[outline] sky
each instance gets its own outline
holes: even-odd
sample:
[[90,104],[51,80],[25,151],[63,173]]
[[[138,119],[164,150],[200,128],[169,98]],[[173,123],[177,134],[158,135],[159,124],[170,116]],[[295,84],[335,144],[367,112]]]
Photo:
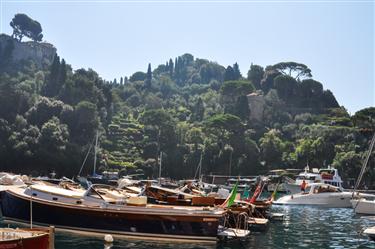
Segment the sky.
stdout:
[[222,65],[227,66],[238,62],[242,74],[246,76],[251,63],[265,66],[284,61],[293,61],[305,64],[312,70],[313,78],[323,83],[324,88],[332,90],[340,105],[344,106],[352,114],[361,109],[375,105],[375,79],[374,63],[375,53],[374,46],[375,26],[374,22],[375,0],[288,0],[284,1],[270,0],[236,0],[232,1],[218,0],[187,0],[179,1],[157,0],[92,0],[0,0],[0,33],[12,34],[9,23],[16,13],[25,13],[41,23],[45,40],[51,43],[57,48],[58,54],[76,69],[81,68],[91,68],[98,72],[104,79],[110,80],[124,76],[128,76],[137,71],[146,71],[148,63],[156,66],[185,53],[191,53],[197,58],[202,58],[217,62]]

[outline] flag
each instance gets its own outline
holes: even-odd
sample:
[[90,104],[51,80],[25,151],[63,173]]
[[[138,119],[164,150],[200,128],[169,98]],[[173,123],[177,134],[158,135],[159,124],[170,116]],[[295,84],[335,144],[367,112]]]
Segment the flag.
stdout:
[[221,206],[221,207],[225,208],[223,207],[230,207],[235,201],[237,195],[238,181],[237,181],[230,194]]
[[253,196],[251,197],[250,202],[251,204],[255,203],[256,199],[258,198],[261,193],[262,189],[262,182],[261,180],[257,187],[255,191],[254,192]]
[[269,199],[272,203],[276,198],[277,191],[279,184],[280,183],[277,183],[276,187],[271,195],[270,199]]
[[249,188],[246,184],[246,186],[243,193],[241,197],[241,199],[245,200],[249,199],[249,194],[250,196],[249,189]]

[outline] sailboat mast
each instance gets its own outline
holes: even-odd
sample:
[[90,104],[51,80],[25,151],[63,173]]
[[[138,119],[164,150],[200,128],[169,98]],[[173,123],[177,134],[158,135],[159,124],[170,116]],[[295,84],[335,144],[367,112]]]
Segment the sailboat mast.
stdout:
[[97,175],[96,174],[96,167],[97,155],[98,139],[99,133],[97,130],[96,135],[95,143],[94,154],[94,163],[93,172],[93,176]]
[[203,150],[201,153],[199,165],[199,175],[200,183],[202,181],[201,176],[202,168],[202,164]]
[[375,132],[372,138],[368,152],[365,160],[363,164],[358,178],[354,189],[353,192],[354,193],[358,188],[361,181],[367,165],[373,149],[375,142]]
[[161,173],[162,159],[162,151],[160,151],[160,155],[159,170],[159,175],[158,179],[159,181],[159,185],[161,182]]

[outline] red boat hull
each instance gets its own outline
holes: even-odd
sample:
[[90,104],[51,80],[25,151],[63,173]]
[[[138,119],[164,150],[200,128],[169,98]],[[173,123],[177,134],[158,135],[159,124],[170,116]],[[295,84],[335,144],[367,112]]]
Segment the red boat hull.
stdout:
[[44,234],[40,235],[37,235],[32,237],[26,238],[22,238],[11,240],[1,241],[0,239],[0,249],[48,249],[49,247],[49,234]]

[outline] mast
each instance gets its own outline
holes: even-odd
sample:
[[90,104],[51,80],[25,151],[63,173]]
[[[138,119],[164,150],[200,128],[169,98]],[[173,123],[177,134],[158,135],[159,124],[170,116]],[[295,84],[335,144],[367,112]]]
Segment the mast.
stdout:
[[97,175],[96,174],[96,165],[97,157],[97,153],[98,141],[99,133],[97,130],[96,135],[95,141],[94,154],[94,163],[93,172],[93,176]]
[[200,182],[202,182],[201,175],[202,167],[202,163],[203,151],[201,151],[201,154],[199,164],[199,176]]
[[231,176],[232,166],[232,161],[233,147],[230,153],[229,169],[229,176]]
[[162,159],[162,151],[160,151],[160,155],[159,166],[159,175],[158,179],[159,181],[159,185],[161,182],[161,173]]
[[370,145],[365,161],[364,161],[358,178],[354,188],[353,193],[358,189],[360,183],[365,172],[365,170],[372,152],[375,142],[375,132],[374,134],[371,141]]

